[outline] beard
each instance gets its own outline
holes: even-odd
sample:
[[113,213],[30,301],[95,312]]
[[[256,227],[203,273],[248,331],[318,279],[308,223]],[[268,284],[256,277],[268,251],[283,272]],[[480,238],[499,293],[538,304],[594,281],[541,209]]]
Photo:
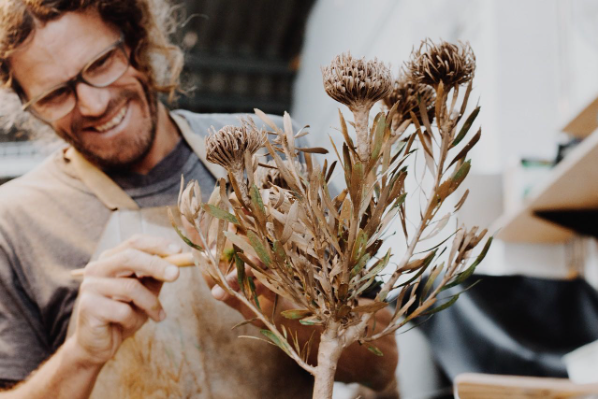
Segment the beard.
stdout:
[[[152,148],[156,136],[158,112],[158,98],[145,82],[138,80],[142,87],[145,99],[141,97],[139,90],[122,89],[118,96],[110,101],[104,114],[110,114],[118,105],[138,103],[143,107],[145,103],[149,117],[149,127],[141,126],[141,132],[132,136],[128,135],[121,135],[124,137],[115,137],[108,150],[100,151],[91,143],[81,139],[79,134],[66,134],[60,131],[59,136],[72,146],[90,162],[107,172],[128,169],[143,160]],[[94,122],[89,118],[78,117],[74,119],[71,125],[71,132],[79,132],[84,122]],[[103,116],[94,119],[100,120]]]

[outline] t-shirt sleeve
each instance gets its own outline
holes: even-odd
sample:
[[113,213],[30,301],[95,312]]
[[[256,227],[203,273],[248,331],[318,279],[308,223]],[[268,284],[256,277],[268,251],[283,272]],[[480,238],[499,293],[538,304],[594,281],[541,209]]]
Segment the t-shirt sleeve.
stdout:
[[19,276],[5,249],[0,244],[0,380],[17,381],[23,380],[45,360],[50,354],[42,333],[41,320],[38,309],[22,287]]

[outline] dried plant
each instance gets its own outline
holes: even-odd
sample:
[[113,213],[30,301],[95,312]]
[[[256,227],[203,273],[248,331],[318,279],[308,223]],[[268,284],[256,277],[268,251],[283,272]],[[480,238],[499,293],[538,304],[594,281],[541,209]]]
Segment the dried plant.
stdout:
[[[349,54],[337,57],[329,67],[323,68],[324,85],[330,96],[348,106],[355,116],[356,146],[350,136],[346,121],[340,112],[340,124],[344,141],[340,150],[332,143],[339,161],[321,166],[312,154],[326,152],[320,148],[299,148],[295,139],[305,134],[293,132],[290,116],[285,113],[282,130],[258,109],[255,114],[272,130],[273,140],[261,140],[258,129],[245,123],[241,128],[227,126],[206,139],[208,158],[224,166],[229,173],[232,193],[224,179],[220,180],[208,203],[202,203],[198,182],[191,182],[180,192],[179,211],[192,226],[194,242],[177,230],[195,251],[198,265],[227,291],[252,310],[264,328],[261,332],[269,342],[275,344],[315,377],[314,398],[331,398],[335,370],[341,351],[357,341],[375,354],[383,355],[371,342],[395,331],[416,317],[430,315],[451,305],[459,294],[442,298],[448,288],[461,284],[469,277],[488,251],[491,237],[476,257],[474,250],[487,232],[459,227],[438,244],[430,248],[421,248],[425,240],[441,232],[466,199],[467,192],[445,216],[438,216],[448,197],[456,191],[471,169],[467,154],[480,138],[481,128],[468,142],[464,141],[479,112],[479,106],[462,122],[472,86],[473,52],[447,43],[434,44],[427,41],[424,46],[430,53],[419,51],[412,55],[411,65],[424,65],[422,59],[435,59],[438,49],[447,60],[459,60],[444,65],[441,76],[434,75],[434,95],[420,95],[417,105],[401,103],[415,100],[414,93],[396,98],[400,102],[375,116],[370,129],[367,115],[374,102],[386,97],[393,90],[388,68],[376,61],[353,60]],[[406,205],[413,197],[408,198],[405,184],[412,155],[416,151],[423,153],[432,182],[423,191],[427,199],[421,208],[417,222],[407,220]],[[280,315],[307,325],[317,325],[320,336],[316,365],[309,362],[312,340],[300,341],[296,332],[280,321]],[[263,310],[256,292],[254,277],[275,294],[293,303],[295,308],[283,309]],[[378,253],[387,232],[397,226],[403,231],[407,246],[404,254]],[[372,316],[396,300],[390,324],[368,329]],[[390,123],[399,111],[410,114],[410,132],[405,128],[402,135],[392,134]],[[329,182],[338,163],[347,187],[332,197]],[[263,143],[272,159],[271,163],[261,163],[253,152]],[[240,291],[233,290],[224,276],[236,268]],[[378,286],[375,301],[365,302],[360,299],[364,292]],[[404,78],[404,85],[414,88],[429,81]],[[433,106],[436,125],[431,124],[429,106]],[[302,152],[306,165],[299,165],[298,160]],[[466,85],[466,90],[459,96],[459,85]],[[416,92],[430,93],[425,87]]]
[[249,205],[249,198],[247,192],[247,188],[244,182],[244,171],[246,162],[251,162],[251,157],[262,147],[265,140],[265,132],[258,129],[252,121],[246,120],[241,127],[231,126],[227,126],[216,132],[215,131],[206,138],[206,157],[208,161],[219,165],[223,167],[229,172],[231,183],[235,185],[240,195],[240,199],[245,205]]
[[[328,95],[337,101],[349,107],[355,118],[356,129],[360,131],[367,130],[368,126],[369,113],[374,104],[388,95],[391,90],[392,77],[389,68],[378,60],[368,61],[364,59],[355,59],[348,53],[336,57],[330,65],[322,68],[324,87]],[[361,162],[366,162],[370,153],[370,142],[365,140],[363,135],[357,134],[357,153],[360,158]]]
[[394,82],[392,90],[389,95],[384,98],[384,103],[388,109],[392,108],[396,103],[398,105],[391,122],[391,132],[395,135],[400,135],[408,126],[411,122],[411,112],[415,113],[418,118],[420,124],[423,124],[423,120],[419,112],[419,101],[423,101],[427,113],[428,119],[431,123],[434,119],[435,90],[431,87],[424,84],[414,83],[404,70],[399,70],[399,76]]
[[438,45],[429,40],[424,40],[408,64],[408,68],[412,81],[429,85],[435,88],[442,82],[446,90],[454,87],[458,85],[467,84],[473,77],[475,71],[476,63],[475,56],[469,43],[464,43],[454,44],[442,41]]

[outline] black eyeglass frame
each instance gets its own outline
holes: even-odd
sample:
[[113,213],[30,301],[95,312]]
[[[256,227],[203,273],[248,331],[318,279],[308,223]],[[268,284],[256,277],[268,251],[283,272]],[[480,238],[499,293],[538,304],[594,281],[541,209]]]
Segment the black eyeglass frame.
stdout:
[[[30,100],[27,100],[25,95],[22,89],[18,90],[17,91],[22,103],[22,110],[30,112],[39,118],[47,122],[52,122],[61,118],[50,120],[40,115],[32,106],[35,103],[61,87],[68,87],[75,97],[75,106],[78,100],[76,86],[80,83],[84,83],[92,87],[101,88],[108,87],[123,76],[126,72],[131,64],[130,56],[127,53],[125,47],[125,38],[123,33],[121,33],[120,38],[91,60],[82,68],[76,76],[63,83],[59,84]],[[115,48],[119,48],[123,53],[127,62],[126,66],[121,74],[109,82],[101,85],[94,84],[86,80],[83,75],[92,65],[108,53],[114,50]]]

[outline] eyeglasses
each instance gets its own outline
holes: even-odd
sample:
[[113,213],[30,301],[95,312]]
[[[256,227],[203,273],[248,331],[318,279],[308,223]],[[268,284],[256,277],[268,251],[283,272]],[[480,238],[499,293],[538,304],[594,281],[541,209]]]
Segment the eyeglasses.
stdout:
[[77,102],[77,95],[76,86],[81,82],[93,87],[100,88],[107,87],[123,76],[130,64],[130,59],[124,47],[124,37],[122,33],[120,38],[83,67],[83,69],[76,76],[65,82],[28,101],[22,97],[23,105],[23,110],[28,110],[40,118],[48,122],[53,122],[67,115],[74,109]]

